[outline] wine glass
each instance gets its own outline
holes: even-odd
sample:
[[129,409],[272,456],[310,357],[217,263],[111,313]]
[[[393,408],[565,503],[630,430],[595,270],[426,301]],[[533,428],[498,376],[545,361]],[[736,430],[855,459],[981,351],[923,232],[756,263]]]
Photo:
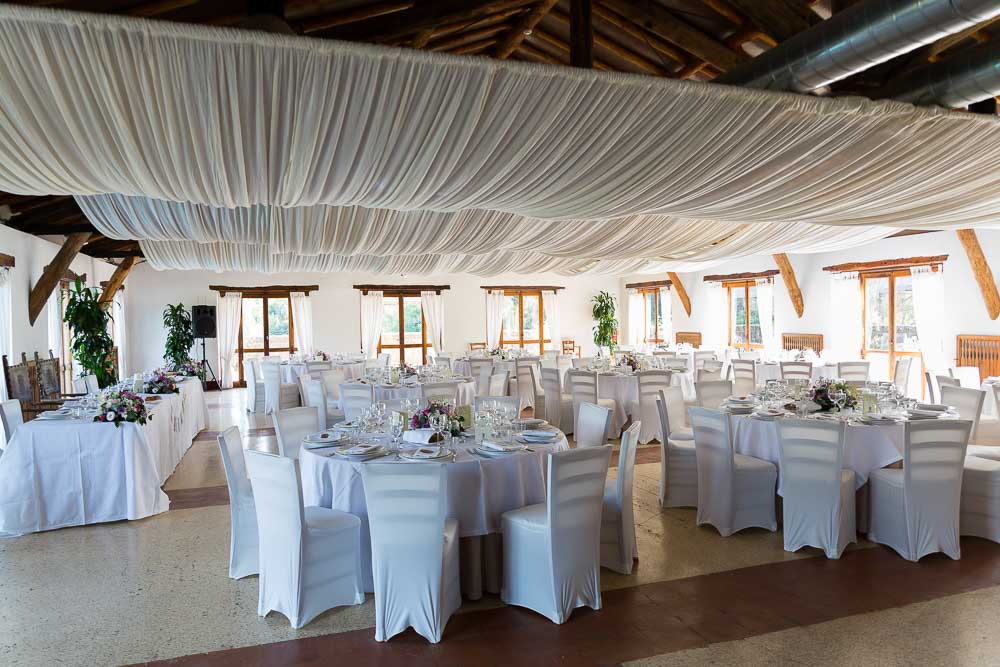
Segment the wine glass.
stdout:
[[392,438],[393,447],[398,450],[399,448],[405,424],[403,415],[399,412],[395,412],[390,415],[389,424],[390,434]]
[[844,405],[846,404],[847,396],[845,391],[838,389],[831,392],[830,396],[831,398],[838,408],[838,411],[842,413],[844,409]]
[[443,442],[443,432],[445,428],[447,418],[445,415],[438,413],[429,414],[428,423],[433,430],[436,436],[435,441],[439,443],[439,444]]

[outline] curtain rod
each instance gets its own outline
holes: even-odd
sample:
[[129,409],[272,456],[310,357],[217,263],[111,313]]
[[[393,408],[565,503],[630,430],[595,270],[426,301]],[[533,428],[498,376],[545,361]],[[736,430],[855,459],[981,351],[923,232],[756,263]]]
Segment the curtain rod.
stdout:
[[751,272],[731,274],[713,275],[707,275],[702,279],[706,282],[723,282],[748,280],[760,278],[772,278],[781,272],[776,269],[759,272]]
[[15,260],[14,256],[2,253],[0,253],[0,268],[15,268]]
[[626,289],[656,288],[657,287],[671,287],[673,283],[671,280],[660,280],[658,281],[654,281],[635,283],[630,283],[625,285]]
[[855,262],[823,267],[823,271],[836,273],[851,272],[865,272],[889,269],[901,269],[915,266],[932,265],[941,265],[948,259],[949,255],[938,255],[936,256],[924,256],[873,261],[869,262]]
[[520,286],[480,286],[480,288],[488,291],[521,292],[544,291],[551,291],[556,292],[565,289],[563,286],[529,286],[522,285]]
[[229,286],[209,285],[209,290],[220,292],[221,297],[233,292],[256,294],[273,293],[280,294],[296,292],[304,292],[307,296],[310,292],[319,290],[319,285],[285,285],[255,286],[237,287]]
[[432,291],[438,294],[445,290],[449,290],[451,285],[391,285],[363,284],[361,285],[354,285],[353,288],[362,292],[362,294],[366,294],[370,291],[377,291],[397,293],[417,293],[425,291]]

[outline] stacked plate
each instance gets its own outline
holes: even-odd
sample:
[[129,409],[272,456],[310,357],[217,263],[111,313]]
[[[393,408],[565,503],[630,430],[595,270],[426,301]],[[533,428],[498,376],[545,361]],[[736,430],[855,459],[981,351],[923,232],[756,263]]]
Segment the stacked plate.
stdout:
[[731,397],[723,403],[723,410],[727,411],[732,414],[739,415],[750,415],[754,410],[754,401],[752,398],[738,397]]
[[54,420],[69,419],[72,415],[72,410],[63,407],[58,409],[44,412],[37,415],[35,419],[42,420]]
[[375,444],[367,443],[365,444],[346,445],[335,450],[335,455],[354,461],[363,461],[387,455],[390,452],[384,448],[381,444]]
[[507,443],[484,440],[481,446],[475,448],[473,451],[483,456],[491,458],[502,457],[514,453],[524,451],[525,447],[523,444],[515,443]]
[[752,416],[756,419],[764,421],[772,421],[785,414],[783,411],[774,409],[762,409],[754,411]]
[[895,416],[880,414],[869,414],[861,417],[860,421],[865,424],[876,425],[890,425],[899,423],[901,419]]
[[454,453],[451,449],[434,445],[426,445],[418,448],[399,452],[400,458],[411,461],[439,461],[453,457]]
[[340,441],[342,433],[331,430],[327,430],[321,432],[308,435],[304,439],[306,449],[312,449],[331,446]]
[[520,418],[513,420],[513,423],[518,426],[522,426],[528,429],[535,429],[548,423],[545,420],[536,418]]
[[942,416],[942,412],[938,410],[931,410],[916,408],[912,408],[906,412],[907,418],[911,420],[918,420],[937,419]]
[[948,411],[948,406],[941,404],[921,403],[917,403],[915,407],[917,410],[924,411],[942,413]]
[[540,444],[542,445],[554,443],[558,438],[558,432],[546,429],[530,429],[525,431],[517,438],[517,442],[528,445],[533,444]]

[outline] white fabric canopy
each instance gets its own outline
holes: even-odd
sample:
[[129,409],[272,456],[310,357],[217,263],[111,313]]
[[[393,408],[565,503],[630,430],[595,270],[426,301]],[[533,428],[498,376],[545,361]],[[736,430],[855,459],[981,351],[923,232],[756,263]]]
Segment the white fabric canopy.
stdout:
[[911,267],[914,316],[917,329],[917,335],[925,367],[932,369],[947,369],[951,364],[944,349],[944,322],[941,315],[944,311],[945,295],[943,280],[943,266],[936,271],[930,266]]
[[[13,356],[13,329],[11,287],[11,278],[10,274],[13,269],[7,268],[0,268],[0,355],[5,355],[12,364],[16,362]],[[5,377],[2,365],[0,365],[0,400],[7,400],[8,396]]]
[[218,337],[219,377],[222,389],[232,388],[234,382],[232,362],[236,353],[241,315],[242,303],[242,293],[227,292],[224,296],[220,295],[217,299],[218,329]]
[[437,356],[444,355],[444,328],[445,320],[443,295],[433,291],[424,291],[420,294],[424,320],[428,329],[428,338]]
[[643,213],[739,222],[794,221],[833,224],[884,224],[931,227],[992,223],[1000,212],[1000,173],[981,167],[1000,160],[1000,124],[996,119],[852,97],[829,99],[667,79],[495,61],[236,30],[3,5],[0,18],[0,190],[17,193],[87,195],[114,192],[227,207],[269,204],[286,207],[322,204],[447,211],[483,208],[545,218],[611,218]]
[[382,291],[371,291],[361,294],[361,342],[362,350],[368,359],[376,356],[378,344],[381,337],[384,311],[383,295]]
[[313,355],[314,349],[313,314],[312,301],[309,295],[301,292],[292,292],[290,296],[295,338],[295,344],[300,354],[307,355]]
[[545,337],[551,341],[550,348],[561,351],[561,325],[559,307],[559,291],[542,291],[542,305],[544,317],[544,325]]
[[859,273],[855,272],[831,273],[830,318],[831,337],[824,342],[824,346],[834,360],[855,360],[860,358],[863,343],[862,304]]
[[500,345],[503,321],[504,292],[501,290],[486,291],[486,345],[488,350],[497,349]]

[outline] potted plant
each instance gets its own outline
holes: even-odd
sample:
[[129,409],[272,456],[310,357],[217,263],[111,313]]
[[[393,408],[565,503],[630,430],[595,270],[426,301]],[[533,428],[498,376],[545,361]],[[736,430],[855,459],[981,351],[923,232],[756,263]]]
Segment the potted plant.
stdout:
[[618,326],[618,321],[616,315],[616,300],[611,294],[605,291],[600,291],[593,299],[592,315],[596,323],[593,329],[593,339],[598,348],[598,356],[602,355],[603,348],[608,348],[609,352],[613,345]]
[[100,294],[97,288],[84,287],[78,278],[73,286],[69,291],[63,319],[69,327],[71,335],[71,349],[73,358],[77,360],[86,371],[95,375],[101,388],[109,386],[116,381],[112,360],[114,342],[108,331],[112,316],[100,303]]
[[168,332],[165,346],[164,359],[172,369],[177,369],[191,362],[190,351],[195,342],[192,318],[190,313],[181,302],[174,305],[168,304],[163,312],[163,323]]

